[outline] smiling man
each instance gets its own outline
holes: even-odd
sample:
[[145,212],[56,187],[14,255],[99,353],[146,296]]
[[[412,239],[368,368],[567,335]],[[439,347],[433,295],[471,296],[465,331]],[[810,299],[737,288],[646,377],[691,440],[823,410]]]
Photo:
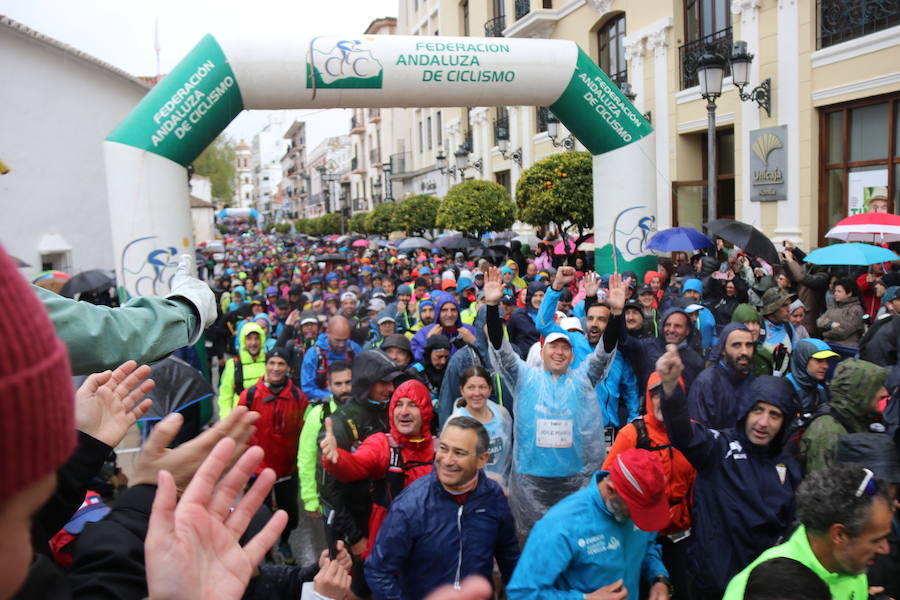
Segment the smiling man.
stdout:
[[710,365],[699,374],[689,390],[688,403],[691,418],[711,429],[721,430],[733,427],[737,419],[737,414],[743,394],[755,378],[751,372],[751,368],[755,345],[752,334],[746,327],[738,323],[730,323],[723,329],[716,346],[710,356]]
[[764,552],[732,580],[728,586],[724,600],[739,600],[743,597],[749,574],[757,564],[776,557],[792,558],[807,566],[828,585],[832,598],[862,600],[869,597],[867,574],[877,555],[889,553],[888,535],[891,531],[891,496],[885,483],[875,479],[873,472],[857,464],[839,464],[812,474],[801,485],[797,493],[797,514],[801,524],[787,542]]
[[419,600],[441,585],[452,584],[458,588],[462,579],[478,573],[490,581],[495,558],[505,583],[511,577],[519,556],[519,548],[508,503],[499,484],[486,476],[482,470],[489,458],[489,436],[483,425],[471,417],[457,416],[449,420],[441,435],[435,457],[435,468],[433,472],[416,480],[392,504],[365,567],[367,580],[376,600]]
[[748,387],[741,401],[735,426],[721,431],[713,430],[690,420],[688,413],[687,400],[678,381],[684,369],[676,347],[670,344],[667,352],[657,362],[656,367],[663,382],[661,408],[670,441],[697,470],[694,495],[688,566],[701,598],[720,598],[730,579],[789,530],[794,516],[794,492],[801,478],[799,465],[789,456],[781,456],[786,436],[787,417],[793,413],[790,385],[783,379],[770,376],[758,376]]

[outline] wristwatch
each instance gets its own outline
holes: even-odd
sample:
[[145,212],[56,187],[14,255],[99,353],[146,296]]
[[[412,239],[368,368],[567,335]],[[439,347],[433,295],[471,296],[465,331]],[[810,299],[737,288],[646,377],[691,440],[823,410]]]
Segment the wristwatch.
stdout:
[[668,589],[668,593],[671,598],[674,594],[674,588],[672,583],[670,579],[663,575],[656,575],[651,581],[651,587],[658,583],[662,583],[666,585]]

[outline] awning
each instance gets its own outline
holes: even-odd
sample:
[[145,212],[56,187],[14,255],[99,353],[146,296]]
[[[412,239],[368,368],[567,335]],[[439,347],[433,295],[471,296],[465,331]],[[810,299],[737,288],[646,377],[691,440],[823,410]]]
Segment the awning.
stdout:
[[72,246],[59,234],[44,234],[39,241],[37,248],[38,253],[41,254],[58,253],[72,250]]

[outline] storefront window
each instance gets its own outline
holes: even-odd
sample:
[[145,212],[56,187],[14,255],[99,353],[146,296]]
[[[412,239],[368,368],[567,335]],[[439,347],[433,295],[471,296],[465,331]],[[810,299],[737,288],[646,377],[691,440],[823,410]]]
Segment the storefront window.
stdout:
[[[824,143],[820,169],[819,224],[819,244],[827,243],[823,235],[839,220],[849,215],[868,211],[873,207],[869,199],[877,193],[888,197],[888,211],[898,212],[898,191],[900,187],[900,94],[892,94],[825,108],[820,111],[820,136]],[[892,133],[894,148],[890,148]]]

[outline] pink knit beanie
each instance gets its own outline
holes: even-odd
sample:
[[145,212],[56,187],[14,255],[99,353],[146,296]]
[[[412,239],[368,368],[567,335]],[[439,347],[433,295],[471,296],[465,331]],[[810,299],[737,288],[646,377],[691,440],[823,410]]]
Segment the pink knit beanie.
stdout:
[[66,347],[57,336],[43,305],[21,275],[4,248],[0,246],[0,372],[0,504],[46,475],[54,471],[67,459],[75,445],[74,396]]

